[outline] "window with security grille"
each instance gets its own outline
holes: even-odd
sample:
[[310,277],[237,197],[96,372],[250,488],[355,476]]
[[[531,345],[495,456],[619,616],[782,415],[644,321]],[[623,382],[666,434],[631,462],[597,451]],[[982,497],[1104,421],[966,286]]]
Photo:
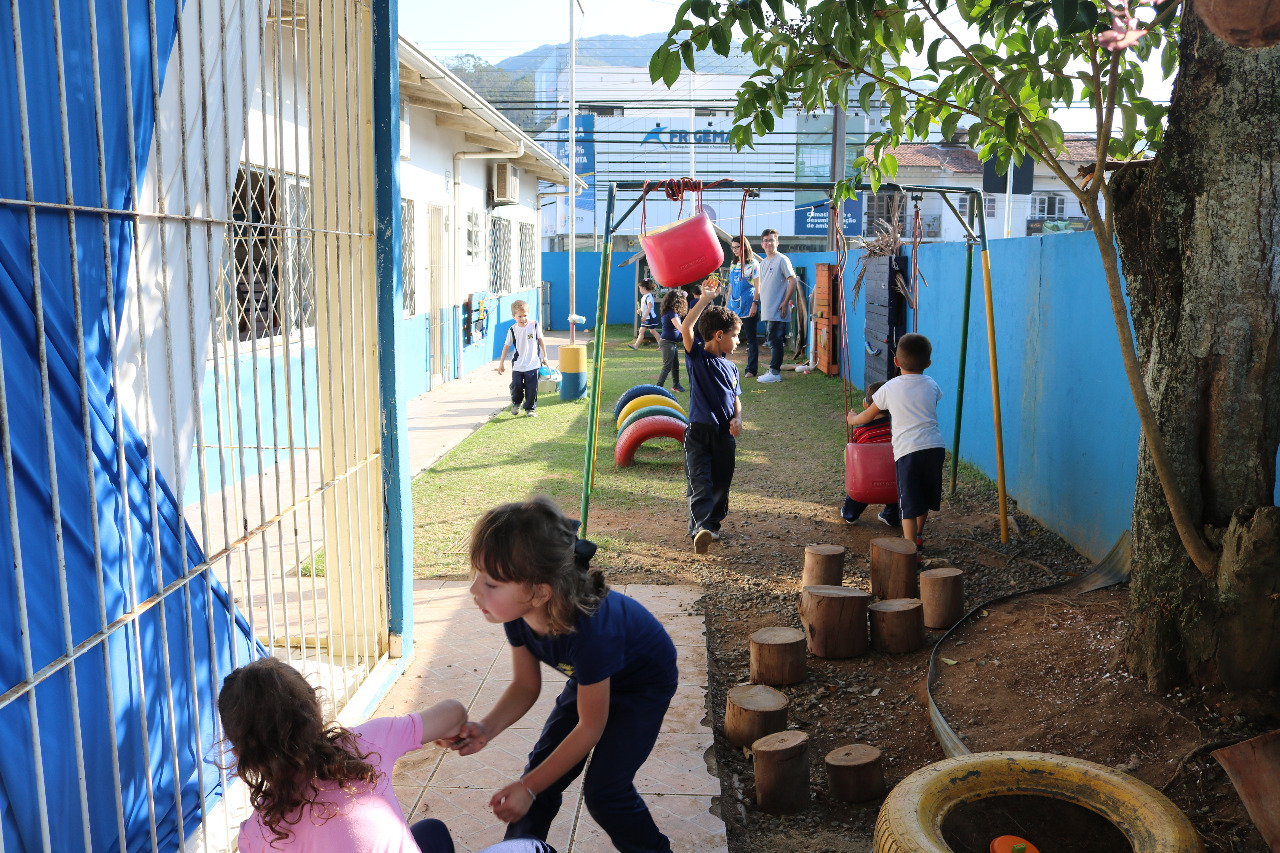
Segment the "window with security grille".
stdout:
[[401,247],[403,294],[403,307],[405,319],[417,315],[416,285],[415,272],[416,267],[415,244],[414,203],[412,199],[402,199],[401,210]]
[[295,330],[314,327],[316,319],[316,285],[313,266],[311,196],[310,180],[302,176],[286,174],[283,179],[283,189],[281,218],[284,226],[281,242],[281,278],[287,285],[285,292],[286,303],[285,308],[289,326]]
[[467,215],[466,238],[466,248],[467,260],[472,263],[480,261],[483,247],[482,214],[478,211],[469,211]]
[[1057,219],[1066,217],[1066,200],[1064,196],[1054,193],[1033,195],[1033,217],[1041,219]]
[[987,193],[983,195],[984,201],[984,214],[985,218],[994,218],[996,215],[996,198],[994,194]]
[[525,290],[533,289],[537,283],[537,251],[534,225],[530,223],[520,223],[519,230],[520,274],[520,289]]
[[506,294],[512,292],[511,269],[511,224],[509,220],[494,216],[490,219],[489,240],[489,291],[494,294]]
[[907,215],[905,193],[893,192],[885,192],[866,196],[866,212],[864,219],[863,233],[868,235],[878,233],[880,229],[876,227],[879,222],[887,223],[891,222],[896,212],[899,220],[899,234],[905,234]]

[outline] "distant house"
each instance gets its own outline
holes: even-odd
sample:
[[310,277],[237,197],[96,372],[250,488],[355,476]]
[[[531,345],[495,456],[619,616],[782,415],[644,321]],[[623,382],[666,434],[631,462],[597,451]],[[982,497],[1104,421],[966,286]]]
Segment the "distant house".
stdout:
[[[1034,170],[1031,194],[1012,196],[1011,236],[1088,230],[1088,223],[1070,191],[1046,165],[1036,163]],[[960,142],[946,143],[906,143],[890,151],[898,160],[897,183],[981,188],[983,183],[983,164],[973,149]],[[943,201],[931,193],[918,201],[924,242],[951,242],[964,240],[964,231]],[[876,221],[887,221],[897,192],[884,191],[865,195],[863,234],[874,234]],[[1094,138],[1074,135],[1067,138],[1067,154],[1063,161],[1069,175],[1074,175],[1078,167],[1095,161]],[[983,196],[983,214],[989,238],[1004,237],[1005,193],[988,193]],[[914,215],[917,202],[909,196],[899,200],[903,211],[900,218],[901,232],[908,241],[913,233]],[[968,216],[969,198],[952,196],[962,216]]]

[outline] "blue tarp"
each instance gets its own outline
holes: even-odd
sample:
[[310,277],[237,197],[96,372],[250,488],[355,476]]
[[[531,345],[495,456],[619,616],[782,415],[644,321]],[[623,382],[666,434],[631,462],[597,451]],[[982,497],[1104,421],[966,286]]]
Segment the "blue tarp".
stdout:
[[[160,478],[152,515],[146,447],[135,425],[115,414],[107,290],[114,292],[117,315],[121,312],[133,230],[125,218],[112,218],[105,256],[101,217],[80,214],[75,232],[83,318],[89,437],[86,448],[73,299],[71,249],[66,212],[41,208],[36,217],[52,432],[67,579],[65,596],[59,577],[36,329],[31,243],[26,207],[3,204],[0,208],[0,343],[13,464],[14,500],[0,487],[0,692],[24,681],[24,639],[36,673],[66,652],[62,613],[69,610],[73,645],[102,629],[91,510],[96,508],[106,620],[117,619],[204,560],[168,485]],[[25,696],[0,708],[0,827],[6,852],[43,849],[37,780],[43,775],[52,850],[84,850],[82,810],[88,809],[92,850],[120,850],[111,726],[118,752],[125,849],[151,849],[153,831],[162,850],[174,850],[200,819],[201,806],[219,796],[212,737],[218,674],[250,659],[250,632],[212,576],[201,574],[166,599],[105,640],[110,669],[98,644],[76,659],[75,672],[88,798],[83,806],[76,767],[70,669],[62,668],[35,689],[41,764],[36,766],[30,705]],[[131,100],[139,185],[142,181],[153,128],[150,16],[154,10],[159,69],[165,69],[181,7],[173,0],[125,0],[129,32],[123,32],[121,0],[96,0],[106,194],[100,195],[88,0],[62,0],[61,9],[73,186],[77,205],[130,209],[128,96]],[[43,202],[66,202],[53,21],[47,0],[18,0],[35,198]],[[12,17],[0,12],[0,197],[27,199]],[[20,603],[25,603],[30,636],[20,634]],[[172,679],[172,715],[163,662],[166,651]],[[16,513],[19,542],[13,542],[10,515]],[[116,429],[123,435],[123,461],[116,447]],[[150,819],[148,798],[154,798],[155,824]],[[196,774],[203,761],[204,791]],[[20,558],[24,591],[17,585]]]

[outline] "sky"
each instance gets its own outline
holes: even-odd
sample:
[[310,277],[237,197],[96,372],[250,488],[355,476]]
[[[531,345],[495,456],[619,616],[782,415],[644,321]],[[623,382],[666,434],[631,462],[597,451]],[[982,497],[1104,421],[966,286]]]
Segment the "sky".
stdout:
[[[492,64],[544,45],[569,41],[570,0],[470,0],[483,8],[483,15],[441,14],[446,5],[439,0],[423,3],[404,3],[400,9],[400,32],[432,56],[443,59],[465,53],[477,55]],[[639,35],[670,30],[680,0],[577,0],[586,14],[574,9],[579,38],[603,35]],[[1171,84],[1162,80],[1156,52],[1144,70],[1144,95],[1153,100],[1167,103]],[[1091,109],[1057,110],[1055,117],[1067,132],[1094,132],[1094,116]],[[961,23],[954,4],[943,17],[950,27]]]

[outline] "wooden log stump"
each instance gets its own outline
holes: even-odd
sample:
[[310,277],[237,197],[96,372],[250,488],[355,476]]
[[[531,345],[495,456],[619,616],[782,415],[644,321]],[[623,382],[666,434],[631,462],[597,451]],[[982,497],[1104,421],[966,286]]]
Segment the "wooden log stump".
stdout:
[[738,747],[749,746],[760,738],[786,729],[788,699],[783,693],[765,685],[742,685],[731,688],[728,692],[724,728],[725,735],[731,744]]
[[798,605],[800,617],[807,637],[807,648],[811,654],[824,658],[848,658],[864,654],[868,647],[868,627],[867,606],[872,598],[866,591],[850,587],[820,585],[804,587]]
[[886,792],[880,750],[867,744],[852,744],[839,747],[826,755],[825,762],[829,789],[833,798],[845,802],[862,802],[879,798]]
[[872,538],[870,545],[870,575],[872,595],[882,599],[914,598],[919,595],[917,575],[917,549],[914,543],[899,537]]
[[869,605],[871,643],[876,650],[890,654],[901,654],[913,652],[922,647],[924,638],[923,603],[917,598],[901,598],[877,602]]
[[955,625],[964,616],[963,571],[954,567],[944,567],[926,570],[920,574],[921,598],[923,605],[923,619],[925,627],[937,629],[948,629]]
[[757,684],[780,685],[802,682],[806,677],[805,636],[803,632],[790,627],[771,627],[758,630],[750,635],[750,682]]
[[757,806],[762,811],[772,814],[791,814],[801,812],[809,806],[810,798],[808,747],[808,735],[802,731],[789,730],[768,735],[752,743]]
[[802,576],[802,587],[823,585],[838,586],[842,585],[846,550],[845,546],[830,544],[814,544],[806,546]]

